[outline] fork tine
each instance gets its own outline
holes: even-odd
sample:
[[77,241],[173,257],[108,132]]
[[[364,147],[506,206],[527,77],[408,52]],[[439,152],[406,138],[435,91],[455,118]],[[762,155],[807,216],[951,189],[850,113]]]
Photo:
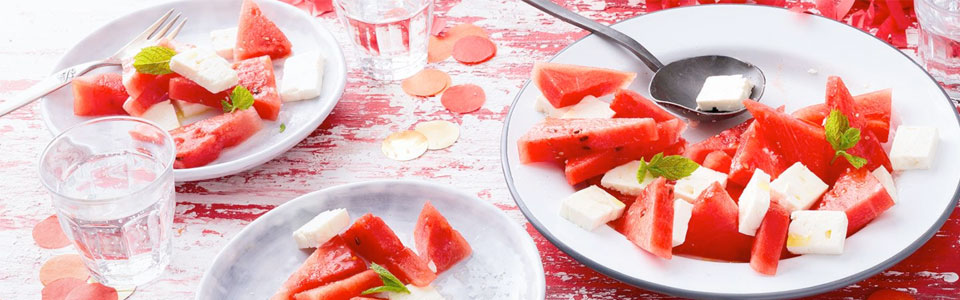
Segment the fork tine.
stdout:
[[156,32],[159,27],[165,22],[174,11],[174,9],[169,9],[165,14],[146,29],[129,43],[128,46],[133,44],[136,42],[142,41],[147,39]]
[[164,36],[176,22],[180,19],[181,15],[180,13],[176,13],[178,14],[169,22],[155,32],[149,39],[150,40],[158,40]]
[[170,39],[171,39],[175,38],[184,26],[188,19],[189,18],[185,17],[177,25],[173,27],[173,29],[164,37]]

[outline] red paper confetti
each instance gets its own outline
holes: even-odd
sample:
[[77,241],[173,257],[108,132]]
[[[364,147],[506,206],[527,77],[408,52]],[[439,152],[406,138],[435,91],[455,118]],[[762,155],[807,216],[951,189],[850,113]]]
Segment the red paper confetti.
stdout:
[[448,74],[442,71],[434,69],[425,69],[402,81],[401,86],[405,93],[413,96],[426,97],[432,96],[438,94],[451,84],[451,79]]
[[45,286],[44,287],[41,292],[41,300],[64,300],[71,291],[80,286],[86,284],[86,281],[75,278],[62,278],[54,281]]
[[482,88],[476,85],[470,84],[451,86],[441,97],[441,102],[444,107],[453,112],[458,113],[468,113],[478,110],[485,103],[485,94]]
[[56,215],[48,217],[40,222],[33,228],[32,235],[37,245],[42,248],[49,249],[56,249],[68,246],[71,242],[69,238],[64,233],[61,228]]
[[464,23],[453,27],[447,30],[442,37],[437,37],[431,36],[428,46],[428,62],[433,63],[445,60],[451,56],[455,43],[464,37],[471,36],[477,36],[488,37],[486,31],[482,28],[472,24]]
[[80,256],[76,254],[66,254],[53,257],[45,262],[41,267],[39,271],[39,278],[42,284],[46,285],[58,279],[65,278],[75,278],[83,280],[86,280],[90,275]]
[[118,294],[115,289],[98,283],[88,283],[74,289],[66,296],[65,300],[118,300]]
[[834,0],[816,0],[816,7],[820,12],[822,16],[833,19],[837,20],[841,19],[837,17],[836,8],[836,4]]
[[333,5],[332,0],[279,0],[281,1],[290,4],[299,8],[309,13],[314,16],[320,16],[328,12],[333,11]]
[[454,46],[452,56],[458,61],[465,64],[476,64],[484,62],[492,58],[496,53],[496,46],[490,39],[479,36],[467,36],[457,41]]
[[866,300],[913,300],[914,298],[913,296],[907,293],[894,290],[882,289],[883,290],[878,290],[871,294]]

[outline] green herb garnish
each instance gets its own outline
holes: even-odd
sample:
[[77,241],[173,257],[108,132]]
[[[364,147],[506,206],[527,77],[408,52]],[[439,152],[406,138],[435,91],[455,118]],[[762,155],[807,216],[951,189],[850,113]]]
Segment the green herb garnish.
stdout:
[[251,92],[241,85],[237,85],[232,91],[229,97],[230,101],[222,100],[221,99],[221,103],[224,113],[229,113],[233,112],[237,110],[242,110],[250,108],[254,102],[254,98]]
[[160,46],[150,46],[141,49],[139,53],[135,55],[133,65],[137,72],[145,74],[158,75],[168,74],[173,72],[170,68],[169,64],[171,59],[176,53],[174,50]]
[[279,132],[282,133],[285,131],[286,127],[285,123],[281,123],[280,126],[280,128]]
[[409,294],[410,292],[403,283],[386,269],[384,267],[372,262],[370,268],[377,273],[383,282],[383,286],[368,289],[362,292],[362,295],[384,292],[404,293]]
[[824,127],[826,139],[835,151],[835,155],[831,161],[832,165],[838,157],[842,156],[853,166],[858,169],[864,166],[868,162],[866,158],[855,156],[845,151],[856,146],[861,137],[861,133],[860,129],[850,127],[847,117],[838,110],[835,109],[831,111]]
[[685,157],[678,155],[664,156],[662,152],[653,156],[649,163],[641,159],[640,167],[637,172],[637,176],[638,182],[643,182],[647,172],[656,177],[664,177],[670,180],[677,180],[689,176],[699,167],[699,164]]

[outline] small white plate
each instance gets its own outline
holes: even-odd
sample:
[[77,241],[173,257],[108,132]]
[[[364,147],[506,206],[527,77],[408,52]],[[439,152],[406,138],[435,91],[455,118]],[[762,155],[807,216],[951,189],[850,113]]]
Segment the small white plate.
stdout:
[[[175,181],[192,181],[219,177],[234,174],[262,164],[287,151],[313,132],[329,114],[338,101],[343,91],[346,78],[345,60],[337,42],[332,34],[311,16],[297,8],[280,1],[257,1],[264,14],[278,25],[293,45],[293,52],[320,51],[326,58],[322,91],[320,97],[291,103],[284,103],[278,121],[264,121],[264,128],[242,144],[225,150],[218,159],[205,166],[195,168],[174,170]],[[180,0],[146,8],[120,17],[94,31],[67,51],[55,68],[55,71],[77,64],[109,56],[170,9],[175,9],[189,19],[176,40],[201,46],[210,46],[209,31],[237,26],[242,0],[220,0],[194,1]],[[48,129],[55,135],[74,125],[93,118],[74,116],[72,90],[69,85],[43,98],[40,107],[43,119]],[[118,66],[92,71],[96,73],[121,71]],[[282,74],[281,64],[276,62],[276,74],[279,85]],[[286,129],[280,134],[280,124],[285,124]],[[192,122],[201,119],[196,117],[188,121]]]
[[413,231],[420,211],[425,201],[430,201],[464,237],[472,247],[472,255],[440,275],[433,285],[448,299],[543,299],[545,294],[545,279],[539,253],[528,233],[493,205],[451,187],[426,182],[386,180],[357,183],[333,187],[307,194],[283,204],[260,217],[241,231],[218,255],[203,277],[196,299],[268,299],[312,252],[299,249],[291,236],[292,232],[321,212],[337,208],[346,208],[353,220],[364,214],[371,213],[382,218],[408,247],[413,247]]
[[[895,124],[930,126],[939,128],[940,142],[934,166],[928,170],[907,171],[896,176],[901,201],[848,240],[843,255],[806,255],[781,261],[776,276],[761,276],[744,263],[713,262],[676,256],[668,261],[650,255],[607,226],[588,233],[558,215],[561,200],[575,190],[565,182],[562,169],[546,164],[523,165],[519,161],[516,143],[519,137],[544,117],[533,109],[539,90],[529,83],[513,102],[503,131],[502,160],[506,180],[514,198],[525,215],[540,232],[560,249],[591,268],[631,285],[675,295],[696,298],[791,298],[821,293],[857,282],[894,265],[917,249],[939,229],[956,205],[960,168],[960,128],[956,109],[941,88],[916,64],[900,51],[857,29],[822,17],[795,13],[783,9],[751,5],[706,5],[664,10],[621,22],[613,27],[634,37],[665,63],[692,56],[712,54],[729,55],[757,65],[766,73],[767,88],[760,102],[776,107],[784,104],[789,112],[824,100],[826,76],[840,75],[854,94],[892,87]],[[635,71],[638,77],[631,88],[647,96],[651,72],[626,51],[592,34],[565,49],[551,61]],[[740,122],[743,118],[716,124],[698,124],[687,129],[686,138],[693,143]]]

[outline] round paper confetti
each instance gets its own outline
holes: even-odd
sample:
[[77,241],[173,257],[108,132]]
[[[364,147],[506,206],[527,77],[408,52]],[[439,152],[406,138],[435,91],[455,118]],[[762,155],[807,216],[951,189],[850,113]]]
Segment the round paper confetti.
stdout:
[[71,242],[62,230],[58,221],[58,217],[56,215],[52,215],[35,225],[32,232],[32,235],[37,245],[42,248],[49,249],[55,249],[62,248],[69,245]]
[[99,283],[87,283],[74,289],[66,296],[65,300],[119,300],[119,295],[115,289]]
[[41,294],[41,300],[63,300],[75,288],[87,283],[81,279],[73,278],[61,278],[51,282],[42,289]]
[[[123,300],[128,298],[135,292],[137,288],[136,286],[132,286],[132,287],[125,288],[121,288],[116,290],[118,294],[118,300]],[[87,281],[87,283],[99,283],[92,275]]]
[[468,113],[479,109],[485,103],[485,94],[482,88],[476,85],[470,84],[463,84],[448,88],[441,98],[442,105],[449,110],[458,113]]
[[496,46],[490,39],[479,36],[468,36],[462,38],[455,43],[452,54],[454,59],[464,64],[476,64],[484,62],[492,58],[496,52]]
[[488,37],[488,35],[484,29],[472,24],[466,23],[464,24],[460,24],[445,31],[442,37],[437,37],[431,36],[428,46],[428,62],[433,63],[445,60],[451,56],[455,43],[465,36],[477,36]]
[[449,75],[442,71],[434,69],[424,69],[410,77],[403,80],[401,86],[405,93],[413,96],[428,97],[441,93],[451,83],[451,79]]
[[46,285],[58,279],[65,278],[75,278],[83,280],[86,280],[90,275],[80,256],[76,254],[65,254],[53,257],[45,262],[41,267],[39,273],[39,278],[42,284]]
[[415,126],[415,131],[416,131],[422,134],[427,138],[429,150],[436,150],[446,148],[454,144],[458,138],[460,133],[458,125],[449,121],[439,120],[433,121],[421,122]]
[[425,153],[428,148],[428,140],[424,135],[416,131],[411,130],[407,130],[390,134],[382,143],[381,149],[385,156],[394,160],[403,161],[415,159]]

